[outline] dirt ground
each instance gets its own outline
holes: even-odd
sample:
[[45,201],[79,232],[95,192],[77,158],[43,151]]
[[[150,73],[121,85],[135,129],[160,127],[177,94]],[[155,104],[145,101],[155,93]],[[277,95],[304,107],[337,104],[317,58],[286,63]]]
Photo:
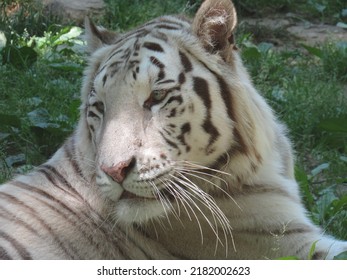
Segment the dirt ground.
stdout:
[[[342,41],[347,41],[347,29],[335,26],[324,24],[315,24],[299,18],[293,14],[287,14],[278,17],[255,19],[241,19],[240,24],[245,24],[258,27],[263,26],[268,33],[265,39],[273,40],[276,46],[281,47],[288,43],[289,40],[293,40],[297,43],[304,43],[310,45],[315,45],[323,42],[327,40]],[[69,17],[81,22],[86,14],[95,13],[102,13],[104,8],[104,4],[103,0],[37,0],[43,2],[50,11]],[[281,36],[275,36],[280,33]]]

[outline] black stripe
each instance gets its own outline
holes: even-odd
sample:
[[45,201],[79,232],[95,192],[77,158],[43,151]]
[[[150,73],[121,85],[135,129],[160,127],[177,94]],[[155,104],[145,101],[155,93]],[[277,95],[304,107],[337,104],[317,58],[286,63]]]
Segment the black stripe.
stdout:
[[[114,243],[114,241],[110,239],[108,232],[99,224],[98,224],[92,219],[93,215],[84,210],[80,207],[79,209],[80,213],[78,213],[73,210],[63,202],[58,200],[50,194],[42,190],[19,181],[11,182],[11,184],[17,187],[30,191],[50,200],[58,204],[70,214],[67,215],[57,208],[51,204],[40,199],[38,197],[32,196],[31,197],[60,215],[65,219],[71,224],[78,229],[82,236],[86,238],[95,249],[98,249],[100,244],[93,239],[97,230],[104,236],[101,239],[109,243]],[[71,220],[72,215],[76,218],[77,223]],[[91,227],[90,228],[89,232],[84,229],[87,226]],[[100,222],[104,224],[104,219],[101,219]],[[124,256],[125,254],[123,251],[122,253]]]
[[156,28],[164,29],[169,30],[179,30],[182,28],[180,27],[179,27],[167,24],[160,24],[155,26],[157,27]]
[[178,80],[181,85],[185,83],[186,80],[185,75],[183,72],[179,74]]
[[102,80],[103,82],[103,87],[104,87],[107,80],[108,76],[109,75],[105,74]]
[[32,217],[36,219],[39,223],[52,237],[56,243],[69,258],[72,259],[74,258],[74,255],[70,254],[67,249],[64,245],[63,243],[55,233],[49,224],[45,223],[47,222],[41,218],[39,213],[33,208],[27,205],[22,201],[15,197],[11,195],[6,193],[0,192],[0,197],[7,200],[9,203],[14,204],[23,208],[24,208],[26,213],[31,214]]
[[46,170],[52,172],[50,173],[54,175],[54,178],[57,178],[63,186],[66,186],[69,191],[78,197],[81,201],[85,201],[84,199],[62,175],[52,166],[48,164],[44,164],[42,165],[41,165],[39,170],[45,169]]
[[[100,220],[104,220],[90,205],[86,200],[82,198],[80,194],[75,191],[72,187],[64,178],[60,178],[64,183],[65,180],[64,186],[68,187],[72,193],[67,191],[66,189],[62,188],[55,182],[54,178],[56,178],[56,176],[53,177],[48,171],[44,169],[39,169],[36,171],[43,173],[50,182],[56,187],[69,195],[74,195],[76,199],[80,200],[86,207],[86,209],[89,209],[93,214],[96,217]],[[48,168],[48,170],[55,170],[54,168],[48,165],[43,165],[40,167],[47,168]],[[107,235],[105,231],[100,228],[104,234],[105,235]],[[97,229],[98,227],[99,229],[99,225],[95,224]],[[87,215],[88,217],[91,215]],[[59,174],[58,177],[59,178]]]
[[[4,208],[0,206],[0,211],[5,214],[1,214],[0,212],[0,217],[9,221],[11,221],[21,226],[22,226],[32,233],[38,236],[41,234],[29,224],[16,215],[15,215]],[[10,183],[13,184],[13,182]]]
[[[219,84],[221,92],[221,95],[227,108],[227,111],[230,118],[236,123],[237,123],[236,113],[234,112],[233,105],[232,95],[227,84],[223,79],[223,78],[216,73],[211,69],[210,69],[206,63],[197,58],[187,50],[185,51],[189,53],[189,54],[195,57],[209,72],[215,76]],[[234,129],[233,133],[239,146],[237,150],[239,152],[244,153],[248,153],[248,149],[246,144],[240,133],[237,128],[234,128]],[[236,152],[234,147],[233,149],[232,147],[232,152]]]
[[155,38],[164,41],[162,42],[166,42],[168,41],[168,37],[163,32],[157,31],[156,33],[152,33],[151,36]]
[[0,247],[0,260],[12,260],[12,259],[8,253],[7,254],[7,250],[1,246]]
[[89,109],[87,116],[88,117],[92,118],[96,118],[100,119],[100,118],[97,114],[90,110]]
[[156,66],[161,69],[165,68],[165,66],[161,61],[156,58],[152,56],[150,58],[151,63],[155,65]]
[[168,118],[170,118],[175,117],[177,112],[176,108],[174,108],[170,111],[170,115],[169,113]]
[[[100,221],[104,221],[105,220],[98,212],[93,209],[86,199],[85,199],[72,187],[70,183],[69,183],[63,178],[61,174],[60,174],[51,166],[47,164],[40,166],[43,168],[45,168],[52,171],[55,170],[54,172],[53,172],[55,176],[57,176],[64,185],[65,186],[67,186],[69,190],[71,190],[72,193],[76,195],[79,200],[85,205],[87,210],[91,211],[92,215]],[[64,189],[60,187],[56,184],[54,180],[53,179],[53,184],[60,189],[65,192],[66,192],[71,195],[72,194],[68,192]],[[96,224],[97,227],[100,228],[105,235],[107,235],[106,231],[99,225]],[[42,172],[47,170],[41,169],[37,170]]]
[[[124,51],[124,49],[117,49],[116,51],[112,53],[104,63],[105,64],[110,60],[116,55]],[[102,69],[98,71],[98,74],[103,70],[106,65],[102,68]]]
[[22,259],[26,260],[30,260],[32,259],[31,255],[21,243],[13,237],[8,235],[8,234],[0,230],[0,237],[1,237],[11,244],[16,250]]
[[105,113],[104,112],[104,106],[103,102],[99,101],[96,102],[91,105],[101,114]]
[[165,74],[164,70],[165,66],[161,61],[156,58],[152,56],[150,58],[151,63],[153,64],[160,69],[159,74],[158,72],[158,77],[157,81],[159,81],[165,78]]
[[181,62],[184,68],[184,70],[186,73],[192,71],[193,67],[192,68],[192,64],[191,62],[187,56],[187,55],[180,51],[179,50],[179,54],[181,61]]
[[[64,209],[70,213],[67,215],[60,210],[49,203],[42,200],[37,197],[32,196],[32,198],[38,201],[44,205],[60,215],[65,219],[71,224],[78,229],[82,236],[84,236],[96,249],[99,247],[99,243],[94,241],[94,237],[97,230],[99,230],[103,235],[102,240],[112,243],[107,233],[103,227],[95,222],[92,215],[80,207],[79,209],[80,213],[76,212],[63,202],[56,199],[49,194],[42,190],[35,188],[31,190],[42,196],[51,200],[55,202]],[[72,215],[76,218],[77,223],[71,220]],[[87,226],[91,227],[89,231],[86,231],[84,228]],[[24,185],[19,187],[26,188],[25,183],[20,183]],[[99,221],[104,223],[104,219]]]
[[[95,76],[98,76],[108,65],[109,64],[104,64],[102,68],[99,70],[98,71]],[[106,63],[106,62],[105,61],[105,63]]]
[[[89,224],[86,222],[91,218],[87,216],[89,215],[84,214],[83,217],[79,215],[68,207],[68,206],[60,201],[54,199],[54,201],[70,213],[71,214],[66,214],[62,211],[59,208],[55,207],[46,201],[32,195],[31,198],[44,205],[48,208],[55,212],[57,214],[63,217],[64,220],[71,225],[77,230],[78,230],[79,238],[85,238],[95,249],[98,248],[99,244],[94,241],[93,236],[95,229],[95,227],[93,227]],[[90,231],[87,231],[84,229],[87,225],[91,227]],[[76,217],[76,219],[72,221],[72,215]],[[64,223],[64,227],[68,227],[66,223]],[[81,259],[81,256],[77,257]],[[81,243],[81,240],[78,241]]]
[[184,146],[186,146],[186,152],[189,152],[191,149],[192,148],[188,145],[187,144],[185,140],[185,134],[186,134],[190,133],[191,129],[191,126],[189,122],[186,123],[181,126],[181,134],[177,136],[177,137]]
[[[69,189],[72,194],[73,194],[88,207],[89,210],[93,212],[95,216],[102,220],[102,218],[98,212],[94,210],[91,206],[73,187],[55,168],[47,164],[43,164],[45,165],[41,165],[41,168],[45,168],[47,170],[51,171],[55,176],[55,178],[59,179],[60,182]],[[55,184],[58,188],[64,190],[66,193],[67,191],[66,190],[61,188]]]
[[164,134],[161,132],[160,133],[161,135],[168,145],[169,145],[177,150],[178,150],[178,154],[181,154],[181,150],[180,152],[179,148],[176,143],[173,142],[166,138]]
[[139,29],[131,31],[125,34],[114,43],[115,47],[119,47],[116,45],[120,45],[122,43],[123,45],[127,42],[133,39],[143,37],[149,33],[150,33],[150,31],[145,29],[146,28],[139,28]]
[[[234,102],[232,100],[232,95],[227,84],[223,78],[216,74],[216,73],[212,72],[216,77],[220,88],[220,92],[227,110],[228,115],[231,120],[236,123],[237,123],[237,119],[235,109],[234,111],[233,106]],[[238,151],[242,153],[248,153],[248,149],[246,144],[240,133],[236,127],[234,127],[234,129],[233,133],[237,143],[239,147]]]
[[158,44],[153,42],[145,42],[143,45],[143,47],[153,51],[160,52],[164,52],[163,47],[162,49],[161,45]]
[[177,105],[181,105],[183,103],[183,99],[182,96],[178,95],[179,96],[174,96],[170,97],[163,107],[164,107],[169,104],[175,101],[179,104]]
[[60,187],[55,180],[55,179],[54,175],[53,177],[50,171],[42,168],[42,165],[41,168],[38,168],[37,171],[38,172],[43,174],[49,182],[57,188],[64,192],[65,193],[69,195],[72,195],[69,191],[64,188]]
[[[85,221],[83,222],[90,220],[90,214],[83,210],[83,208],[79,208],[80,212],[79,213],[75,211],[72,209],[62,201],[56,198],[49,193],[43,190],[22,182],[18,181],[14,181],[10,183],[16,187],[29,191],[29,192],[37,194],[47,199],[56,203],[68,212],[77,218],[78,221]],[[46,205],[54,210],[55,208],[60,213],[66,217],[62,212],[55,207],[53,208],[50,207],[54,207],[50,204]],[[79,215],[80,214],[84,215],[83,216],[83,217]],[[47,204],[45,202],[41,201],[45,204]],[[68,216],[67,219],[69,219]]]
[[114,76],[118,71],[121,67],[123,63],[123,61],[115,61],[117,62],[113,62],[110,66],[109,64],[108,70],[110,74],[110,77],[113,78]]
[[206,117],[202,126],[205,131],[210,135],[208,146],[206,149],[206,151],[209,155],[212,151],[208,149],[217,139],[220,135],[220,134],[217,129],[213,124],[211,118],[211,109],[212,105],[211,98],[207,81],[205,79],[198,77],[194,77],[193,80],[193,86],[194,90],[196,93],[202,100],[207,111]]
[[67,159],[68,159],[72,166],[74,171],[78,176],[82,177],[82,179],[86,181],[86,179],[83,174],[82,170],[76,158],[77,157],[75,149],[75,137],[77,136],[74,136],[70,138],[63,147],[66,154]]
[[81,220],[81,217],[76,214],[71,208],[61,201],[56,199],[56,198],[49,193],[43,190],[30,185],[19,181],[14,181],[10,184],[16,187],[27,191],[34,194],[37,194],[49,200],[58,204],[63,208],[69,212],[71,214],[72,214],[76,215],[79,220]]

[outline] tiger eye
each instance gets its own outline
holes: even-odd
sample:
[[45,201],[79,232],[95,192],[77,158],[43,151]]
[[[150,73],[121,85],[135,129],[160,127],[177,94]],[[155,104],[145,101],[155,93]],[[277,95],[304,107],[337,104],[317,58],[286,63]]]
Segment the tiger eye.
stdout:
[[152,91],[151,95],[152,99],[152,100],[156,101],[160,101],[164,99],[166,96],[168,92],[168,91],[163,89],[161,90],[156,90]]

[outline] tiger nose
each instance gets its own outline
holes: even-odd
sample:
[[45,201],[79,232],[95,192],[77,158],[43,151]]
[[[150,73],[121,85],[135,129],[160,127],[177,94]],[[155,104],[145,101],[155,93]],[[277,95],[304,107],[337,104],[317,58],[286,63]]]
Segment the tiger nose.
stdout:
[[122,183],[130,171],[134,166],[136,162],[135,158],[131,158],[131,159],[124,161],[122,161],[117,164],[110,167],[103,165],[101,167],[102,170],[116,182],[120,184],[121,183]]

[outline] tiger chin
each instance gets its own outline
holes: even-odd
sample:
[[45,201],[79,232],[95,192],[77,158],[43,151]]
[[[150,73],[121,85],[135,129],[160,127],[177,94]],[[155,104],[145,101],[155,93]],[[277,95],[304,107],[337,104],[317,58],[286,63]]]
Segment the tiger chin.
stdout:
[[303,259],[308,257],[312,245],[316,243],[316,250],[312,258],[330,259],[347,249],[347,243],[325,235],[308,218],[300,198],[298,185],[294,178],[293,155],[285,127],[277,120],[268,104],[254,87],[240,58],[233,36],[237,22],[234,6],[230,0],[205,0],[192,21],[180,16],[162,16],[124,34],[119,34],[97,27],[86,18],[86,38],[90,55],[82,86],[82,103],[79,123],[74,133],[49,161],[27,175],[18,177],[0,187],[0,258],[65,259],[272,259],[293,255]]

